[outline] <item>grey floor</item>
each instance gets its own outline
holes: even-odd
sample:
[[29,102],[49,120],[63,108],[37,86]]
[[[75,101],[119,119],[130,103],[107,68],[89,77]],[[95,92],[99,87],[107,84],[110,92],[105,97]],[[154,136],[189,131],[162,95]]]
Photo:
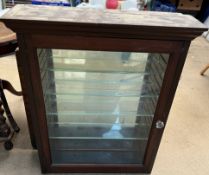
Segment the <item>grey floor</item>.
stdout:
[[[199,75],[200,70],[207,64],[209,63],[209,43],[204,38],[200,37],[192,42],[188,56],[181,78],[172,108],[170,113],[169,118],[163,137],[152,173],[152,175],[209,175],[209,94],[209,69],[203,77]],[[0,175],[26,175],[30,174],[37,175],[41,174],[37,152],[32,149],[30,143],[22,97],[16,97],[8,93],[6,93],[9,103],[11,109],[21,129],[21,131],[16,137],[14,141],[14,149],[9,152],[5,151],[2,144],[0,144]],[[9,56],[0,59],[0,78],[10,80],[17,89],[20,89],[19,80],[14,56]]]

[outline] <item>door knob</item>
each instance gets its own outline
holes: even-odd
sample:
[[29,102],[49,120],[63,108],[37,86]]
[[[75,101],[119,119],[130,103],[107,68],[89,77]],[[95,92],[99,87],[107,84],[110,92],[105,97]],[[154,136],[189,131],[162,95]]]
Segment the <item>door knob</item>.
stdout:
[[165,125],[163,121],[159,120],[156,122],[156,128],[159,129],[160,129],[164,128]]

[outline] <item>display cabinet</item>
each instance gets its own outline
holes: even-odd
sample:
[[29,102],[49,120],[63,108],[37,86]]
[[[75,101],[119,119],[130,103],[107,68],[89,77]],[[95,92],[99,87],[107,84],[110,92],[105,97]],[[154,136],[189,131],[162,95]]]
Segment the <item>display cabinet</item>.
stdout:
[[31,138],[33,148],[37,147],[43,173],[56,172],[138,172],[149,173],[153,165],[176,89],[191,40],[202,33],[206,29],[203,25],[191,16],[174,13],[146,12],[133,12],[107,11],[92,9],[79,9],[73,8],[21,5],[17,5],[2,17],[2,21],[17,34],[19,49],[17,53],[17,61],[24,95],[24,99]]

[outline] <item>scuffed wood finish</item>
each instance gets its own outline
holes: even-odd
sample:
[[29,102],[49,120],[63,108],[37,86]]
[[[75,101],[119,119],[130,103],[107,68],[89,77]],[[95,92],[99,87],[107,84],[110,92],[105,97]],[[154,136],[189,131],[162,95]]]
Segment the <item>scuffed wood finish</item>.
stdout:
[[112,10],[90,9],[73,8],[52,6],[44,6],[22,5],[17,5],[2,18],[6,19],[31,20],[59,22],[85,23],[106,24],[132,25],[149,26],[175,27],[188,28],[188,27],[195,28],[203,28],[205,27],[201,24],[194,18],[188,15],[184,15],[180,13],[156,12],[152,12],[148,11],[146,12],[142,11],[136,12],[127,12]]
[[[1,18],[9,27],[14,28],[17,32],[18,30],[36,33],[43,33],[47,32],[52,34],[56,33],[63,34],[67,33],[76,34],[85,33],[91,36],[97,36],[102,33],[104,37],[119,37],[122,35],[127,38],[166,38],[171,38],[175,39],[184,38],[191,39],[202,32],[206,30],[205,26],[191,16],[178,13],[154,12],[143,11],[137,12],[128,12],[113,10],[90,9],[70,8],[66,7],[48,6],[19,5],[18,5],[17,5],[8,12]],[[50,29],[46,31],[46,25],[50,25]],[[33,30],[35,26],[37,30]]]

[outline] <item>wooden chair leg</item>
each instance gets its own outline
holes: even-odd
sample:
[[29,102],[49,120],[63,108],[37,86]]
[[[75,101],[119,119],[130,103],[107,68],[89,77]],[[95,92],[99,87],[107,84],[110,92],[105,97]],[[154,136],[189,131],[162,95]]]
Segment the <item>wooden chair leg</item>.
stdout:
[[[4,117],[2,111],[0,114],[0,137],[8,137],[9,136],[11,132],[10,128],[6,122],[6,118]],[[2,109],[2,107],[0,104],[0,109]]]
[[10,92],[15,95],[20,96],[22,96],[22,92],[20,91],[16,91],[12,85],[11,84],[11,83],[5,80],[1,80],[1,81],[3,88],[4,89],[8,90]]
[[201,75],[205,75],[204,74],[209,68],[209,64],[200,72]]
[[8,105],[3,89],[3,85],[1,79],[0,82],[0,99],[3,106],[8,119],[11,125],[15,132],[19,132],[20,130],[20,129],[17,124],[13,117]]

